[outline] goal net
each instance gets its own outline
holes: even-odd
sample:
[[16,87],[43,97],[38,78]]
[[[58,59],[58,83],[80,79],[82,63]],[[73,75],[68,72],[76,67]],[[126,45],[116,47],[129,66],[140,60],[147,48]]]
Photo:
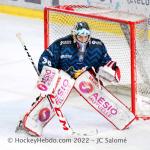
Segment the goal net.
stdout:
[[84,21],[88,23],[90,27],[92,33],[92,37],[100,39],[105,45],[110,56],[111,56],[112,60],[116,61],[121,70],[121,80],[119,84],[114,84],[106,83],[107,88],[117,97],[130,108],[133,113],[139,118],[140,117],[146,119],[150,118],[150,63],[150,45],[147,38],[147,24],[145,16],[140,16],[123,12],[115,11],[109,9],[98,7],[87,6],[81,5],[71,5],[67,6],[48,7],[44,8],[44,39],[45,49],[54,41],[67,35],[70,34],[74,26],[77,22]]

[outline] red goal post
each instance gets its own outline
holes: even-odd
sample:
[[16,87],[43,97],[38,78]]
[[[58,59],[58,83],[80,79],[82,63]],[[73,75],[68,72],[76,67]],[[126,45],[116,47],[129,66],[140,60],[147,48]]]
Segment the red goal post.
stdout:
[[72,29],[76,22],[82,21],[86,21],[89,25],[92,32],[92,37],[98,38],[102,40],[106,46],[109,53],[113,60],[117,61],[117,62],[121,69],[122,77],[120,83],[115,85],[110,84],[106,83],[109,90],[127,105],[138,118],[149,119],[150,117],[150,76],[148,73],[149,69],[145,59],[149,53],[148,51],[150,47],[147,38],[147,19],[143,16],[141,16],[124,12],[114,11],[106,8],[80,5],[64,5],[66,6],[46,7],[44,9],[44,48],[46,49],[51,43],[57,39],[70,34]]

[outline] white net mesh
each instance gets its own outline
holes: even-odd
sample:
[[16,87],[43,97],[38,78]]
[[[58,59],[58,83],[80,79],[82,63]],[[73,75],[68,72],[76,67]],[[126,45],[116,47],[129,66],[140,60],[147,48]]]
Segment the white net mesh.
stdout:
[[[141,116],[150,116],[150,75],[149,73],[150,69],[149,64],[150,66],[150,58],[149,60],[150,52],[150,45],[147,39],[147,32],[146,23],[142,20],[146,19],[142,16],[137,16],[132,14],[128,14],[123,12],[116,12],[108,9],[92,7],[82,6],[64,6],[60,9],[66,9],[70,10],[65,12],[57,10],[53,10],[49,9],[49,15],[48,19],[49,29],[49,34],[47,38],[50,40],[49,45],[55,40],[63,37],[71,33],[71,31],[76,22],[83,21],[87,22],[89,25],[92,33],[92,37],[102,40],[106,47],[110,56],[111,56],[114,61],[116,61],[121,70],[121,74],[122,74],[120,83],[115,85],[107,84],[107,87],[122,101],[130,107],[131,107],[131,100],[131,86],[131,59],[136,59],[135,69],[134,67],[136,81],[132,81],[132,82],[136,82],[135,86],[137,86],[137,91],[133,91],[137,98],[134,100],[136,104],[135,107],[137,114]],[[130,27],[130,22],[135,23],[135,41],[131,41],[131,34],[132,30]],[[131,42],[135,42],[135,49],[136,53],[134,58],[131,58]],[[146,104],[146,110],[143,114],[143,109]],[[144,96],[146,102],[142,103]],[[75,14],[71,12],[76,12],[81,14]]]
[[137,104],[136,102],[137,111],[138,115],[142,116],[143,115],[149,115],[150,113],[150,76],[149,71],[150,73],[150,66],[149,68],[150,62],[150,44],[148,40],[147,39],[148,35],[146,34],[148,33],[147,30],[146,23],[141,23],[136,25],[136,59],[137,77]]

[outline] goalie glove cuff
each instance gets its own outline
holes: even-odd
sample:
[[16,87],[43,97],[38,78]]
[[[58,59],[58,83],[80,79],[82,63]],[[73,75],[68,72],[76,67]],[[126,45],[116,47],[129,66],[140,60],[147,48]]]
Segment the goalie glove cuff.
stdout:
[[116,68],[119,67],[115,64],[118,64],[114,61],[109,61],[105,66],[112,68],[112,70],[116,71]]
[[114,61],[109,61],[105,66],[109,67],[113,70],[115,71],[115,75],[114,76],[117,82],[119,82],[121,78],[121,74],[120,69],[117,65],[118,64]]
[[118,64],[114,61],[109,61],[106,65],[109,67],[113,68],[111,69],[115,71],[115,78],[117,81],[118,82],[119,82],[121,78],[121,74],[120,69],[117,65]]
[[120,70],[118,66],[116,66],[115,71],[115,77],[117,81],[118,82],[119,82],[121,78],[121,74]]

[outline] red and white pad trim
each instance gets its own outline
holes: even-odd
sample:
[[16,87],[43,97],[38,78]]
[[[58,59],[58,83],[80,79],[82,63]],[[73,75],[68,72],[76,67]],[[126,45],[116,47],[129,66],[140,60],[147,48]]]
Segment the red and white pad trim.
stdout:
[[123,103],[108,91],[105,87],[101,85],[101,88],[99,88],[99,84],[98,82],[93,75],[92,75],[87,71],[86,71],[77,78],[75,84],[75,88],[84,99],[99,113],[103,116],[112,124],[118,129],[121,130],[127,128],[135,118],[134,114],[131,112],[129,110]]
[[[34,104],[28,113],[27,112],[23,120],[23,128],[30,133],[31,133],[36,136],[40,136],[42,135],[43,127],[53,118],[56,113],[56,112],[52,103],[48,97],[46,96],[44,97],[40,97],[38,101]],[[74,85],[75,80],[71,78],[68,74],[61,70],[59,72],[59,76],[57,81],[55,80],[56,82],[54,87],[53,88],[53,95],[55,95],[56,96],[52,99],[54,100],[57,107],[58,108],[62,107],[70,93]],[[53,81],[51,83],[55,84],[53,82]],[[43,92],[42,93],[43,95]]]
[[115,64],[117,63],[114,61],[109,61],[106,65],[107,67],[111,67],[111,69],[114,65]]

